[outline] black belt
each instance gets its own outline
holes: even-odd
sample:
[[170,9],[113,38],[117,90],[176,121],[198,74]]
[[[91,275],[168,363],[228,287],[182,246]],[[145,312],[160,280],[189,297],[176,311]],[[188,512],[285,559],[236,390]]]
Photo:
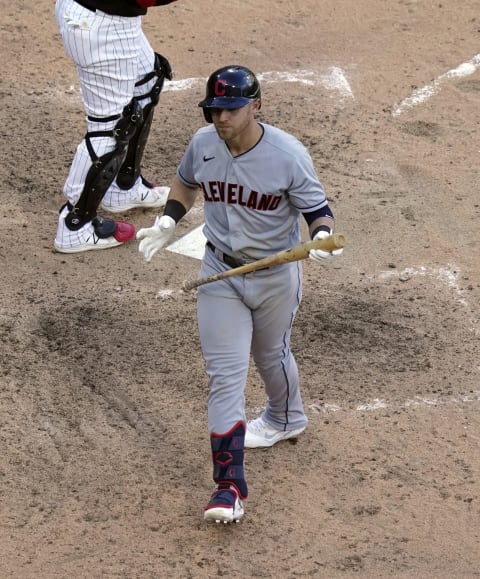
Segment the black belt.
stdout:
[[[245,265],[251,262],[241,261],[243,260],[238,260],[227,254],[226,254],[217,248],[209,241],[207,241],[206,246],[222,261],[227,265],[232,268],[236,268]],[[262,271],[270,268],[270,266],[262,268],[255,271]]]
[[76,3],[89,10],[93,12],[96,12],[96,8],[94,7],[93,7],[83,0],[75,0]]
[[245,265],[246,262],[242,261],[243,260],[238,260],[229,255],[224,253],[213,245],[210,241],[207,241],[206,245],[210,250],[214,252],[218,259],[219,259],[232,268],[241,267],[239,266]]

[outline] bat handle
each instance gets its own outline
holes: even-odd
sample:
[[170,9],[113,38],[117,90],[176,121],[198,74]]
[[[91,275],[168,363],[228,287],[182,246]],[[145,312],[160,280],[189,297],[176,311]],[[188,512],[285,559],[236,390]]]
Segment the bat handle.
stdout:
[[335,233],[325,238],[322,238],[310,241],[305,244],[306,249],[309,251],[313,249],[319,249],[330,252],[334,250],[344,248],[345,246],[345,237],[343,234]]

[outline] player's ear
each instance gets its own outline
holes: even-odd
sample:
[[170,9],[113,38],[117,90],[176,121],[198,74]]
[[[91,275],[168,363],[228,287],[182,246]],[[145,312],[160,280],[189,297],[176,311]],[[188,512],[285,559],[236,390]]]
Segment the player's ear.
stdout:
[[253,104],[254,106],[254,111],[256,112],[260,110],[261,108],[261,99],[256,99]]

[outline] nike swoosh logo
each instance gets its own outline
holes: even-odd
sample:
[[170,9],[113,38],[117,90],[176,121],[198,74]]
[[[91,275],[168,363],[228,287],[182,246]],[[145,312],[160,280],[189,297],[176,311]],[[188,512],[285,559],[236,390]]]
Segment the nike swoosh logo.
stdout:
[[205,162],[209,161],[215,158],[215,156],[210,157],[204,156],[203,159],[204,163]]
[[[94,234],[92,235],[93,239],[93,243],[95,246],[98,242],[100,238]],[[90,241],[90,236],[84,241],[87,243]]]

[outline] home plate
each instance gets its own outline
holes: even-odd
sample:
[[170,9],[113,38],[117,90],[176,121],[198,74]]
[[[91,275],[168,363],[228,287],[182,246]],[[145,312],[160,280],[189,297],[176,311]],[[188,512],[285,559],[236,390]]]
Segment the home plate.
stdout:
[[202,232],[203,224],[193,230],[177,240],[166,248],[167,250],[194,258],[200,260],[203,258],[206,243],[206,239]]

